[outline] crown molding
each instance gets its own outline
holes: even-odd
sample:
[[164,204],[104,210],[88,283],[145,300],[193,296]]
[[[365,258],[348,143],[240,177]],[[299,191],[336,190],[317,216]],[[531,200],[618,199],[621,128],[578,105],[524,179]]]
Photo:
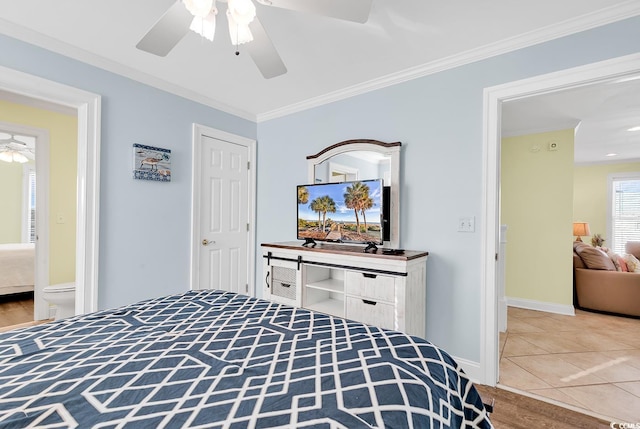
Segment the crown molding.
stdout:
[[501,137],[506,138],[524,136],[564,130],[570,129],[575,130],[579,124],[581,120],[573,119],[567,119],[569,120],[555,122],[547,126],[536,127],[528,128],[514,129],[504,130],[501,131]]
[[230,106],[215,100],[148,74],[66,43],[0,18],[0,26],[2,34],[82,62],[167,92],[241,118],[256,122],[256,115]]
[[415,79],[510,52],[615,22],[640,15],[640,3],[636,0],[631,0],[624,3],[569,19],[562,22],[493,43],[474,49],[394,73],[320,96],[257,115],[257,123],[262,122],[334,102]]
[[339,90],[266,112],[255,114],[233,107],[143,72],[57,40],[0,18],[0,26],[3,34],[119,75],[241,118],[258,123],[288,115],[394,85],[517,50],[562,37],[608,24],[635,16],[640,15],[640,1],[630,0],[627,2],[593,12],[514,37],[457,54],[364,82]]

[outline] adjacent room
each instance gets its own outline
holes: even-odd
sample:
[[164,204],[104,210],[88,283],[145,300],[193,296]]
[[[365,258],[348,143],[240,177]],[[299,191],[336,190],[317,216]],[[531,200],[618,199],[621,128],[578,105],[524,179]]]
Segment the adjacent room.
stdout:
[[[99,425],[142,427],[511,427],[599,427],[640,421],[640,367],[636,288],[617,279],[633,277],[633,241],[640,241],[634,175],[640,174],[638,85],[640,81],[640,2],[636,0],[576,0],[522,4],[503,0],[450,2],[371,0],[177,0],[114,2],[11,0],[0,4],[0,172],[3,183],[0,235],[0,400],[15,404],[0,411],[0,427],[89,427]],[[616,300],[602,288],[617,289],[620,282],[629,299]],[[621,133],[616,139],[600,132],[605,121]],[[613,90],[595,101],[595,88]]]

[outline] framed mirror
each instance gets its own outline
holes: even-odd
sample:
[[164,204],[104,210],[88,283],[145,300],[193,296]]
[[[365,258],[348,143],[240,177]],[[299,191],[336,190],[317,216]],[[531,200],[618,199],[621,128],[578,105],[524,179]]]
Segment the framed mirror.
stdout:
[[376,140],[359,139],[340,142],[326,148],[314,155],[307,156],[309,184],[339,182],[374,179],[383,179],[384,191],[383,205],[384,213],[383,217],[385,236],[385,247],[394,248],[399,248],[399,218],[400,196],[399,187],[401,142],[386,143]]

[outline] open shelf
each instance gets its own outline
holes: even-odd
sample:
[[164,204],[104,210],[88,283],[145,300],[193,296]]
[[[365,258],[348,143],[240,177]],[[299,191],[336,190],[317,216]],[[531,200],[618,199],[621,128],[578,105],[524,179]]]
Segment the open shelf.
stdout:
[[344,292],[344,281],[341,279],[331,278],[321,280],[310,283],[307,283],[306,287],[316,289],[340,293]]
[[326,298],[328,299],[311,304],[307,304],[306,308],[326,314],[339,317],[344,317],[344,301],[332,298]]

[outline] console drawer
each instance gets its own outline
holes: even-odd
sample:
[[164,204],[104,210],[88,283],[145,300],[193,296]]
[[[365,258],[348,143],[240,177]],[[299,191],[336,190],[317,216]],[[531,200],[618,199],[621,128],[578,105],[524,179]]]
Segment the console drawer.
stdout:
[[346,315],[348,319],[356,320],[363,323],[387,329],[395,329],[395,307],[391,304],[350,296],[346,296]]
[[390,276],[381,275],[352,271],[346,271],[345,278],[345,290],[347,294],[357,296],[376,301],[385,301],[393,304],[395,300],[395,278]]

